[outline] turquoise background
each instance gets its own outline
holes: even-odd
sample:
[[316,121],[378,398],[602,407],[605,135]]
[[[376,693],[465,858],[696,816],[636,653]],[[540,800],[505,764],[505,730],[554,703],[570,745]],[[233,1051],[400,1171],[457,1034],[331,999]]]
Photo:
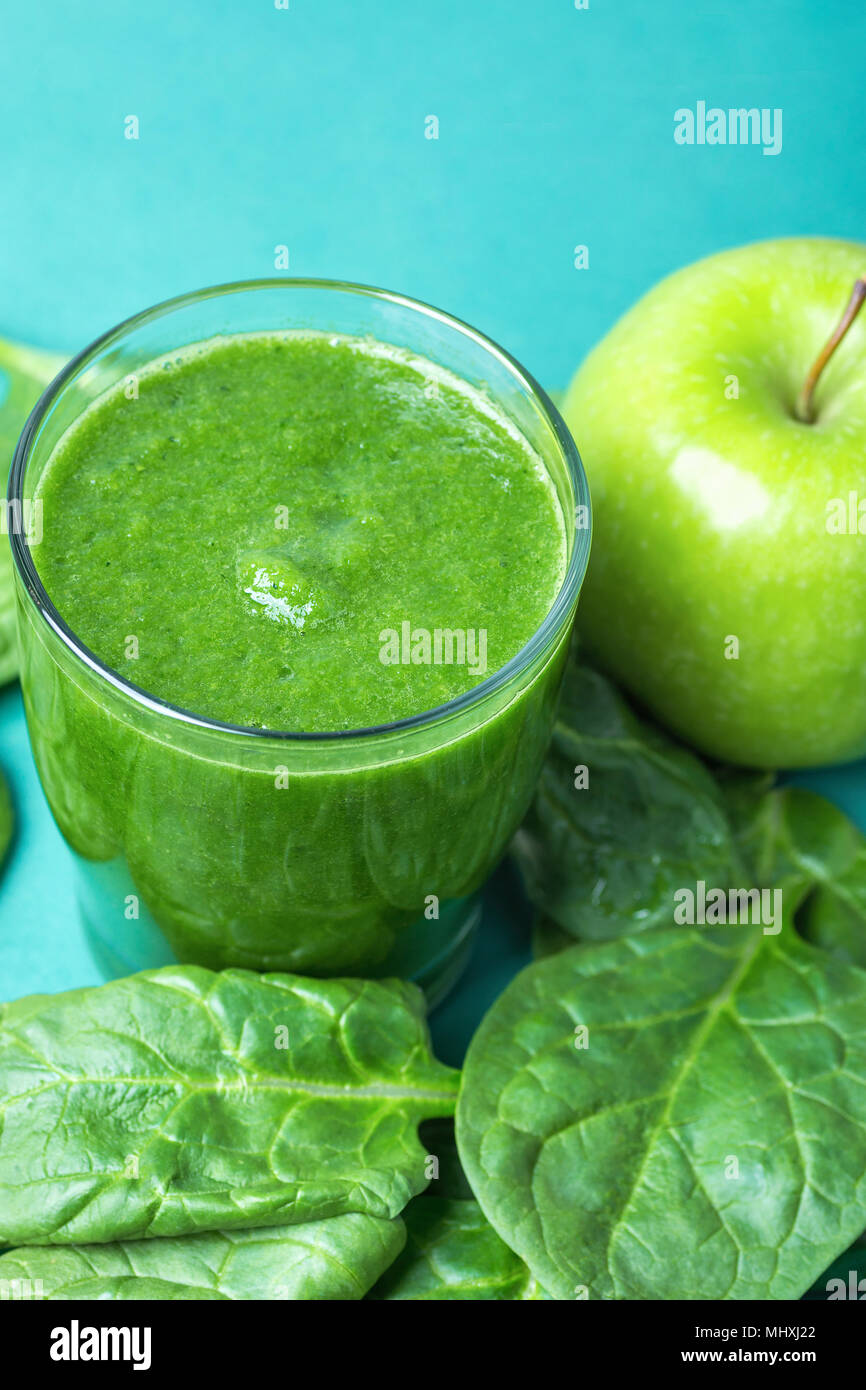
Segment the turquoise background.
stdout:
[[[499,339],[551,388],[563,387],[585,352],[629,304],[663,274],[696,257],[750,239],[806,232],[864,238],[866,206],[862,133],[866,125],[866,9],[859,0],[730,0],[699,4],[659,0],[594,0],[578,11],[571,0],[291,0],[284,11],[271,0],[53,4],[30,1],[4,9],[0,39],[0,334],[69,353],[125,316],[168,296],[213,282],[274,274],[275,246],[288,245],[291,274],[343,278],[387,286],[439,304]],[[0,695],[0,761],[12,780],[21,829],[0,892],[0,998],[98,980],[76,923],[69,864],[32,769],[17,688]],[[484,930],[469,977],[433,1020],[439,1052],[453,1060],[483,1007],[526,956],[525,927],[510,879],[500,876],[490,892]],[[703,99],[710,105],[783,108],[783,148],[776,158],[755,147],[680,147],[673,142],[673,111]],[[832,796],[866,827],[866,775],[860,767],[800,779]],[[141,124],[138,141],[124,139],[124,120],[134,114]],[[589,247],[589,268],[573,268],[576,245]],[[439,119],[439,140],[423,138],[429,115]]]

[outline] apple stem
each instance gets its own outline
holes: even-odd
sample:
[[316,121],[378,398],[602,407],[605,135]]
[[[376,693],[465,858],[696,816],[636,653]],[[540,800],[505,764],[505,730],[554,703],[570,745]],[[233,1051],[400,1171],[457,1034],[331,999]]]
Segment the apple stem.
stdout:
[[866,297],[866,277],[862,277],[855,282],[851,296],[839,323],[814,362],[799,395],[796,406],[796,416],[801,422],[809,424],[814,423],[813,394],[821,374],[841,341],[854,321]]

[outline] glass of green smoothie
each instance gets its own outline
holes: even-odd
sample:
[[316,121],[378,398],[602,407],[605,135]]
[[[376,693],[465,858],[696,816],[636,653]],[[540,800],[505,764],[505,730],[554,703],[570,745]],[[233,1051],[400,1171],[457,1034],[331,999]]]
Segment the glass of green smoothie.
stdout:
[[11,528],[18,598],[22,688],[36,765],[55,818],[75,856],[83,921],[107,972],[115,975],[172,961],[328,974],[400,974],[439,996],[460,970],[478,914],[478,893],[527,808],[552,729],[559,682],[589,548],[589,492],[574,443],[549,398],[511,356],[463,322],[398,294],[327,281],[271,280],[223,286],[174,299],[127,320],[80,353],[50,385],[26,425],[11,469],[9,505],[27,524]]

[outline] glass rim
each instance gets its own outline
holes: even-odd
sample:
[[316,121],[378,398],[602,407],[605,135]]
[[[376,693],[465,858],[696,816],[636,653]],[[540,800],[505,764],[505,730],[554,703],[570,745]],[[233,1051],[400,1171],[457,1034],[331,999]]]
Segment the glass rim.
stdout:
[[478,685],[429,710],[394,721],[350,730],[316,731],[283,730],[235,724],[201,715],[162,699],[125,679],[94,654],[69,626],[45,590],[20,526],[10,527],[9,536],[16,569],[35,608],[73,656],[122,695],[155,714],[215,732],[282,741],[335,742],[406,732],[436,723],[480,704],[524,671],[549,644],[576,600],[587,568],[591,541],[591,505],[588,481],[575,443],[557,407],[534,377],[505,348],[464,321],[425,302],[400,293],[358,283],[322,278],[292,277],[265,277],[210,286],[166,299],[119,322],[75,354],[46,387],[26,421],[14,451],[8,483],[7,505],[13,515],[23,516],[23,494],[26,470],[38,431],[48,411],[74,376],[101,350],[139,327],[199,301],[255,290],[329,290],[387,301],[436,321],[475,343],[493,357],[534,397],[552,430],[567,466],[577,506],[586,506],[588,526],[575,529],[572,551],[560,588],[543,621],[521,649],[506,663]]

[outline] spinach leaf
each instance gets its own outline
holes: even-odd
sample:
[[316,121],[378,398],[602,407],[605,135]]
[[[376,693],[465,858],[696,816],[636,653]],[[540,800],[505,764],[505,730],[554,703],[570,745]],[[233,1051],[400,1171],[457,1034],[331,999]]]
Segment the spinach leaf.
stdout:
[[216,1299],[359,1300],[402,1250],[406,1234],[401,1219],[389,1220],[356,1213],[298,1225],[94,1245],[20,1248],[0,1258],[0,1290],[40,1289],[41,1296],[50,1300],[87,1299]]
[[458,1074],[432,1058],[420,990],[402,981],[325,980],[176,966],[54,996],[34,996],[0,1008],[0,1245],[85,1243],[298,1223],[356,1211],[391,1219],[426,1185],[425,1156],[416,1131],[421,1119],[453,1112]]
[[755,882],[761,886],[791,881],[806,886],[832,875],[848,866],[862,838],[858,830],[836,806],[812,792],[798,788],[779,788],[750,798],[741,793],[728,800],[736,840]]
[[[522,871],[530,899],[563,933],[575,939],[601,940],[672,923],[674,889],[698,879],[725,889],[737,880],[737,857],[719,786],[698,758],[658,731],[637,719],[612,685],[599,674],[577,663],[571,656],[552,742],[532,807],[511,848]],[[588,785],[576,786],[583,779],[585,767]]]
[[834,805],[820,796],[802,789],[793,788],[773,794],[775,804],[769,814],[775,822],[776,876],[797,874],[804,887],[805,899],[796,917],[797,928],[807,940],[845,961],[866,968],[866,839],[855,825]]
[[[3,479],[7,477],[18,438],[29,413],[44,387],[62,366],[65,359],[0,339],[0,469]],[[5,535],[0,538],[0,685],[16,676],[18,663],[13,569],[8,540]]]
[[866,969],[866,855],[861,848],[849,871],[828,883],[823,883],[807,900],[798,918],[798,928],[808,941],[846,961]]
[[574,946],[523,971],[488,1012],[468,1051],[458,1104],[457,1137],[462,1163],[481,1207],[500,1235],[554,1298],[681,1299],[797,1298],[866,1225],[866,974],[814,949],[787,927],[776,937],[752,927],[658,929],[609,943]]
[[544,1295],[524,1264],[498,1236],[474,1200],[429,1197],[425,1195],[411,1203],[404,1215],[408,1238],[405,1250],[381,1278],[369,1296],[373,1300],[471,1300],[476,1301],[544,1299]]
[[807,940],[849,962],[866,968],[866,838],[838,807],[817,794],[793,786],[735,800],[730,806],[737,840],[757,886],[780,885],[790,911],[796,903],[796,927]]
[[436,1119],[423,1122],[419,1133],[428,1150],[428,1162],[436,1160],[429,1187],[405,1209],[404,1217],[408,1238],[404,1252],[367,1297],[374,1299],[401,1300],[496,1300],[545,1298],[523,1263],[502,1241],[478,1207],[459,1159],[452,1119]]
[[[866,967],[866,839],[838,808],[818,795],[800,788],[773,788],[774,775],[717,768],[714,776],[698,758],[633,714],[613,685],[571,656],[552,745],[534,803],[511,847],[538,913],[534,933],[534,953],[542,958],[579,941],[610,939],[672,924],[674,891],[701,880],[714,887],[781,887],[788,912],[797,911],[796,926],[807,939],[849,962]],[[587,786],[574,786],[579,768],[586,768]]]

